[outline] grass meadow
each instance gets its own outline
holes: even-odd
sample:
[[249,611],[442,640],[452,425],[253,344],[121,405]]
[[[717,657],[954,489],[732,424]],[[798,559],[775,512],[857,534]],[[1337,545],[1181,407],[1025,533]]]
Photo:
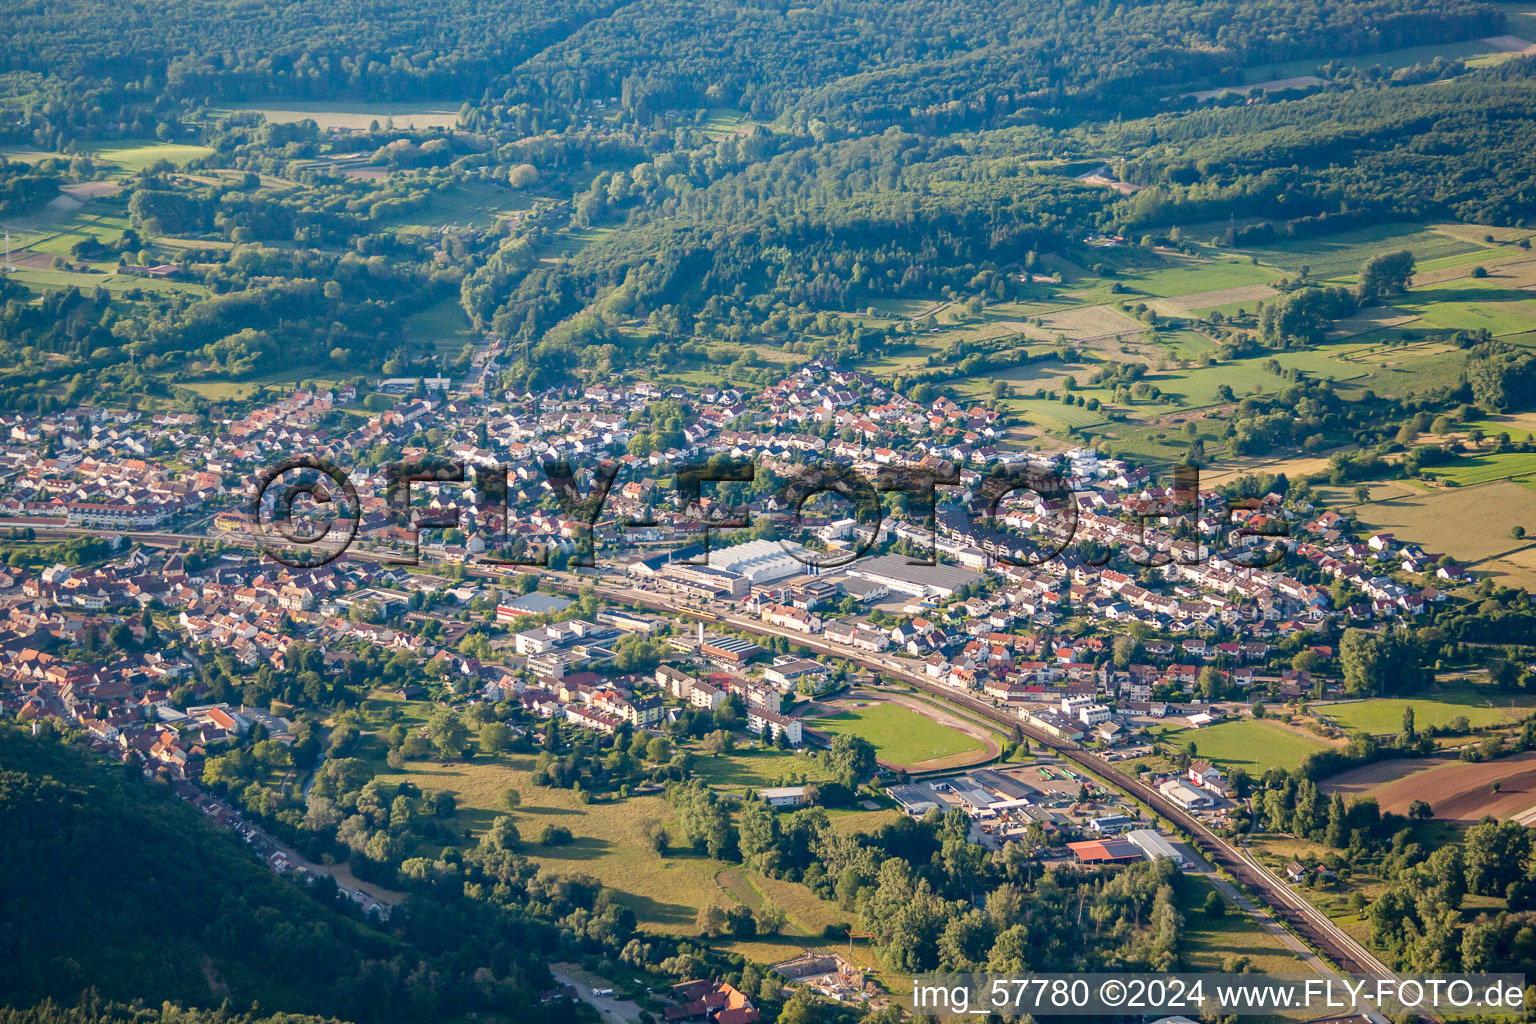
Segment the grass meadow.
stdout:
[[1321,741],[1311,739],[1274,722],[1247,718],[1227,721],[1197,729],[1188,727],[1158,730],[1158,739],[1182,748],[1186,743],[1195,742],[1198,757],[1229,767],[1243,768],[1250,776],[1257,777],[1275,765],[1294,770],[1307,755],[1326,747]]
[[907,765],[984,749],[981,742],[898,704],[882,702],[841,711],[831,715],[807,720],[809,726],[825,733],[858,735],[873,744],[879,757],[892,764]]
[[[1473,690],[1461,690],[1427,696],[1407,698],[1380,698],[1351,702],[1311,705],[1312,712],[1334,719],[1349,731],[1383,735],[1400,733],[1405,709],[1413,707],[1416,727],[1445,726],[1458,717],[1466,717],[1472,727],[1496,726],[1512,722],[1511,699],[1508,695],[1486,694]],[[1515,696],[1513,718],[1518,718],[1536,703],[1536,698]]]

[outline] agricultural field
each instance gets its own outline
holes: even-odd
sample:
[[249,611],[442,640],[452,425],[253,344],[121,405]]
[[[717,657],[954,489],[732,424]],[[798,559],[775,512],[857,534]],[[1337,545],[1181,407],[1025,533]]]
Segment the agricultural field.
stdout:
[[1309,268],[1311,277],[1316,280],[1352,280],[1362,263],[1373,256],[1401,249],[1411,250],[1419,262],[1480,251],[1484,245],[1455,237],[1432,226],[1410,223],[1390,223],[1317,237],[1289,240],[1252,247],[1241,247],[1236,250],[1244,255],[1251,255],[1288,273],[1296,273],[1304,266]]
[[1518,287],[1507,287],[1504,281],[1495,281],[1492,277],[1480,280],[1471,278],[1441,282],[1413,288],[1396,303],[1398,307],[1421,318],[1422,324],[1450,330],[1487,330],[1496,337],[1527,332],[1536,321],[1536,301]]
[[[1423,800],[1429,803],[1437,820],[1471,824],[1489,814],[1504,821],[1536,808],[1536,752],[1525,752],[1497,760],[1481,762],[1445,761],[1386,780],[1364,791],[1364,795],[1375,798],[1383,811],[1404,814],[1415,800]],[[1327,784],[1335,785],[1341,776]]]
[[1389,489],[1397,493],[1378,497],[1374,488],[1371,501],[1351,510],[1365,528],[1394,533],[1399,540],[1421,544],[1427,551],[1450,554],[1464,565],[1528,586],[1536,585],[1536,574],[1531,567],[1510,560],[1510,556],[1528,547],[1533,541],[1511,537],[1511,527],[1520,526],[1536,533],[1536,496],[1531,489],[1511,481],[1502,480],[1476,486],[1415,492],[1399,484]]
[[987,747],[981,740],[901,705],[889,702],[847,702],[831,714],[805,720],[808,727],[831,735],[848,734],[860,736],[874,745],[878,757],[891,764],[906,767],[919,767],[928,762],[952,759],[960,755],[974,755],[984,753]]
[[[138,172],[165,160],[178,168],[210,154],[214,151],[202,145],[169,143],[146,140],[121,140],[112,142],[82,143],[78,150],[98,162],[114,165],[125,171]],[[18,147],[14,148],[0,148],[0,154],[13,161],[32,163],[47,159],[71,160],[72,154]]]
[[1179,748],[1194,742],[1197,756],[1227,767],[1241,768],[1255,778],[1276,765],[1294,770],[1307,755],[1325,748],[1325,744],[1274,722],[1245,718],[1218,723],[1202,728],[1166,728],[1154,730],[1159,740]]
[[1452,481],[1459,486],[1465,487],[1500,480],[1515,480],[1536,474],[1536,453],[1505,452],[1474,455],[1462,458],[1447,466],[1434,468],[1436,478]]
[[1512,699],[1506,695],[1487,695],[1474,690],[1463,690],[1409,698],[1375,698],[1358,701],[1310,704],[1311,712],[1333,719],[1349,731],[1379,735],[1394,734],[1400,731],[1406,707],[1413,707],[1416,728],[1444,727],[1456,718],[1465,717],[1473,728],[1511,724],[1525,715],[1536,703],[1536,698],[1519,696]]

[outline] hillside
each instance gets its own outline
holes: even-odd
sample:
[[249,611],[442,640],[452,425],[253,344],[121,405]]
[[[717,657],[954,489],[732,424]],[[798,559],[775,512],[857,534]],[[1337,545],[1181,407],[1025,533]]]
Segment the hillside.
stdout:
[[[247,853],[232,833],[213,828],[161,785],[125,781],[122,773],[90,762],[79,750],[0,729],[0,888],[9,895],[0,904],[0,1005],[25,1006],[49,997],[69,1006],[88,988],[107,998],[218,1006],[227,998],[231,1005],[337,1015],[360,1020],[415,1019],[421,1007],[458,1004],[458,978],[401,937],[388,936],[321,904],[298,884],[275,877]],[[523,991],[509,983],[497,989],[500,1003],[510,1009],[522,1001]],[[495,935],[466,926],[461,940],[494,941]],[[406,921],[399,933],[408,937],[423,927]],[[511,965],[521,973],[520,955]]]

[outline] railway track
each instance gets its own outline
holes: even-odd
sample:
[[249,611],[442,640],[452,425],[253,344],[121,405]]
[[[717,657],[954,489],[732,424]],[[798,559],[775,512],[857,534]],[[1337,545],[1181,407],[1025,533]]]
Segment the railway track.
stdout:
[[989,703],[934,682],[910,670],[896,660],[847,649],[807,635],[773,627],[756,620],[719,611],[696,609],[670,601],[666,596],[596,580],[559,583],[560,588],[574,591],[588,581],[624,600],[654,610],[720,624],[758,635],[787,638],[799,645],[849,661],[908,684],[1010,730],[1017,725],[1026,736],[1138,800],[1182,830],[1201,853],[1255,895],[1276,919],[1280,920],[1344,973],[1391,976],[1394,972],[1243,851],[1221,837],[1163,795],[1092,752],[1055,737]]

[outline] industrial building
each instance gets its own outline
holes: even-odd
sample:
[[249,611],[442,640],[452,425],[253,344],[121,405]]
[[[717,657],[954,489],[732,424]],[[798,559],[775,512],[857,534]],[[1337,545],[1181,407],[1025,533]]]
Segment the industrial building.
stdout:
[[773,540],[757,540],[710,551],[708,557],[708,567],[740,575],[751,585],[759,585],[803,574],[806,570],[806,562],[795,556],[798,547]]
[[974,583],[982,577],[976,570],[943,564],[925,565],[912,563],[907,555],[891,554],[857,561],[845,568],[846,575],[870,580],[893,591],[922,599],[951,597],[961,589]]

